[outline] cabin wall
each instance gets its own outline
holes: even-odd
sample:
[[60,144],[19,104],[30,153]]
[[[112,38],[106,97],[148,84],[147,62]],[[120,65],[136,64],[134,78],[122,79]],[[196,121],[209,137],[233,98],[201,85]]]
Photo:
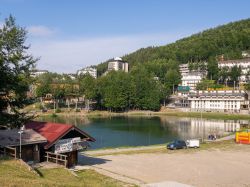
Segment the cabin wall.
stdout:
[[[21,156],[23,160],[27,162],[30,161],[36,162],[40,162],[40,145],[38,144],[32,144],[30,145],[22,145],[21,150]],[[16,155],[17,153],[17,158],[21,157],[19,156],[20,152],[20,146],[16,146],[16,151],[17,149]]]

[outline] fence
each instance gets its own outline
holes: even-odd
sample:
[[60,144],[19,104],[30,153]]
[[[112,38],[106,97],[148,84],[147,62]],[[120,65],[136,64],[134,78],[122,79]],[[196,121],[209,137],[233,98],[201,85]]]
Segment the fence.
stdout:
[[50,152],[46,152],[46,156],[45,157],[47,160],[47,162],[53,162],[57,164],[62,164],[66,167],[67,167],[68,161],[67,162],[67,157],[66,155],[58,154]]

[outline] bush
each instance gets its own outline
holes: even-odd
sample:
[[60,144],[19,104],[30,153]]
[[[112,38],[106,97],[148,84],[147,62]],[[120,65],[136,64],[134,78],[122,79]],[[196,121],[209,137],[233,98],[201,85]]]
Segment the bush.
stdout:
[[57,114],[54,113],[50,116],[54,118],[57,117]]
[[76,112],[80,112],[82,111],[78,108],[74,111]]
[[59,109],[58,107],[55,111],[55,113],[60,113],[61,111],[60,107]]

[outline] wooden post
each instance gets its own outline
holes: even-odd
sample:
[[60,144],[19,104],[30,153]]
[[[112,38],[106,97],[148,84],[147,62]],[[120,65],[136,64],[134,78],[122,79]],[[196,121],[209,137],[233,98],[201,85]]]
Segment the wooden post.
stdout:
[[4,146],[4,156],[6,156],[6,148]]
[[48,151],[47,153],[47,163],[48,161],[48,157],[49,159]]
[[56,153],[56,164],[58,164],[58,155]]
[[17,159],[17,155],[16,146],[14,150],[15,159]]

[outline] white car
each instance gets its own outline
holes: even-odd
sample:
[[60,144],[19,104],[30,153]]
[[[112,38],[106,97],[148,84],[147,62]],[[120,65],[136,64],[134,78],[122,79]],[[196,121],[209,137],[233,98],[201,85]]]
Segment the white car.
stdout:
[[190,148],[199,148],[200,146],[200,141],[197,139],[189,139],[191,140],[187,140],[186,143],[187,147]]

